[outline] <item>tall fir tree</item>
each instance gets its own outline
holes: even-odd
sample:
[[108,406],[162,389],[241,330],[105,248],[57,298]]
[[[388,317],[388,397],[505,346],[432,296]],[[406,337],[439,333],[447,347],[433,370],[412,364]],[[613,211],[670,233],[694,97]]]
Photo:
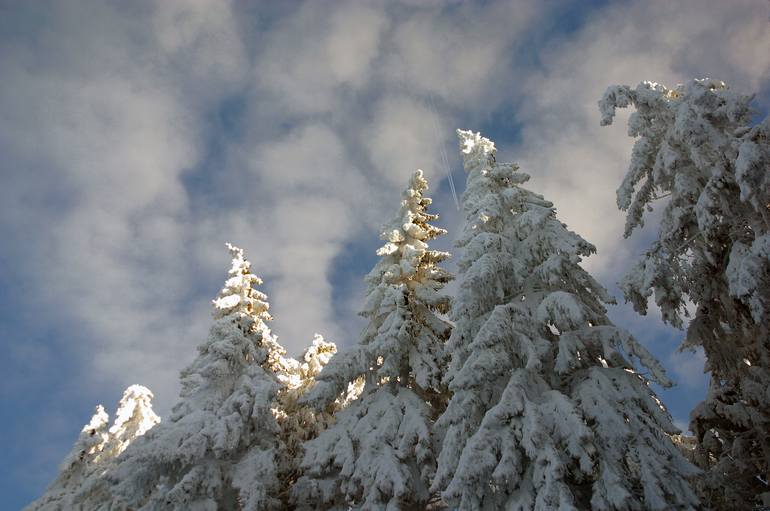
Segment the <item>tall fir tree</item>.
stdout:
[[444,346],[451,327],[440,315],[448,311],[450,300],[441,290],[453,276],[437,265],[450,254],[429,249],[427,242],[446,232],[430,224],[438,216],[426,213],[431,200],[423,195],[428,185],[420,170],[412,175],[396,216],[384,229],[380,237],[386,244],[376,252],[382,257],[367,277],[367,298],[361,314],[370,320],[358,345],[334,357],[319,375],[316,384],[305,400],[321,409],[341,399],[351,384],[362,377],[366,380],[363,393],[337,414],[335,423],[306,445],[301,467],[303,474],[295,486],[294,496],[298,509],[364,509],[368,510],[425,509],[430,497],[428,489],[435,465],[431,439],[432,422],[444,406],[445,393],[440,382],[445,363]]
[[147,388],[139,385],[131,385],[124,393],[118,405],[113,425],[108,429],[109,417],[101,405],[97,406],[95,413],[89,424],[85,425],[72,450],[61,465],[60,472],[43,496],[28,506],[25,511],[59,511],[109,509],[112,501],[111,495],[103,490],[102,480],[114,466],[116,459],[130,443],[160,422],[159,417],[153,412],[151,402],[153,395]]
[[227,244],[233,259],[229,278],[213,303],[214,319],[208,338],[198,349],[198,356],[181,374],[182,391],[170,417],[125,451],[111,477],[116,499],[128,508],[155,510],[193,510],[238,509],[250,511],[280,509],[281,475],[285,461],[281,447],[280,429],[273,411],[277,394],[281,386],[278,375],[287,371],[285,352],[264,322],[271,320],[266,296],[253,287],[262,281],[252,273],[241,249]]
[[466,225],[457,245],[464,249],[459,265],[460,290],[451,315],[457,326],[448,346],[453,361],[446,377],[453,395],[436,428],[443,440],[434,487],[452,509],[475,510],[629,509],[652,510],[691,509],[698,503],[686,479],[694,470],[667,436],[678,431],[643,377],[628,360],[632,356],[648,370],[653,381],[670,385],[659,364],[631,335],[610,323],[604,305],[613,299],[578,263],[596,249],[560,222],[551,203],[520,186],[530,178],[514,164],[496,163],[494,143],[476,133],[458,130],[468,181],[464,199]]
[[[696,459],[707,472],[700,482],[705,501],[715,509],[747,509],[756,504],[770,504],[770,331],[767,326],[770,319],[770,117],[751,127],[751,97],[733,92],[719,80],[693,80],[673,89],[646,81],[633,89],[627,86],[610,86],[599,103],[603,125],[611,125],[616,109],[632,106],[637,110],[629,117],[629,135],[636,138],[628,172],[617,192],[618,208],[628,212],[625,236],[644,224],[645,213],[660,203],[662,211],[656,239],[620,284],[625,296],[641,314],[646,314],[651,296],[660,308],[664,322],[688,330],[682,349],[704,348],[710,381],[707,397],[691,414],[691,428],[697,437]],[[696,308],[691,318],[687,308],[690,302]]]

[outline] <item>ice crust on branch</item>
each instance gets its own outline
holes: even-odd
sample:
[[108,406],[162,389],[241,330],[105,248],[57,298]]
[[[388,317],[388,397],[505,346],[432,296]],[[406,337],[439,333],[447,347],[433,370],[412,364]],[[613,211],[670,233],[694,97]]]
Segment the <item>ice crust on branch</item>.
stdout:
[[[708,471],[702,481],[704,500],[727,509],[748,508],[770,498],[766,483],[770,470],[770,394],[770,353],[768,323],[770,312],[770,118],[751,127],[751,96],[735,93],[719,80],[695,79],[672,89],[647,81],[634,88],[624,85],[609,86],[599,103],[603,126],[611,123],[617,108],[634,107],[628,123],[629,135],[636,138],[628,171],[617,192],[619,208],[627,212],[626,236],[644,224],[646,213],[659,203],[662,211],[657,237],[619,284],[626,298],[640,314],[646,314],[650,298],[659,306],[664,322],[688,330],[682,349],[703,347],[711,375],[708,396],[691,414],[691,428],[698,436],[697,460]],[[688,315],[688,304],[695,305],[694,315]]]
[[386,243],[376,252],[382,257],[366,278],[367,297],[361,314],[369,320],[358,345],[333,357],[317,378],[317,383],[305,400],[320,408],[339,403],[350,387],[363,379],[365,385],[361,395],[337,412],[335,423],[306,445],[301,468],[303,475],[294,486],[294,500],[298,509],[424,509],[430,498],[428,488],[436,462],[431,441],[432,422],[443,407],[446,397],[441,381],[445,360],[444,344],[451,326],[439,316],[447,311],[451,302],[441,289],[453,276],[437,265],[450,254],[429,249],[427,242],[445,232],[429,223],[437,217],[426,212],[431,200],[423,195],[428,183],[418,170],[411,177],[397,214],[384,228],[380,237]]
[[520,186],[530,178],[514,164],[496,162],[494,144],[476,132],[457,131],[468,179],[463,201],[466,224],[456,244],[463,250],[459,263],[459,290],[450,315],[455,325],[447,347],[452,359],[446,378],[453,396],[435,428],[442,447],[433,487],[452,509],[693,509],[697,502],[685,478],[696,471],[681,455],[668,437],[676,428],[632,360],[648,370],[650,379],[665,386],[670,384],[657,360],[628,333],[614,326],[607,317],[604,305],[613,301],[604,288],[578,264],[596,249],[557,219],[552,203]]

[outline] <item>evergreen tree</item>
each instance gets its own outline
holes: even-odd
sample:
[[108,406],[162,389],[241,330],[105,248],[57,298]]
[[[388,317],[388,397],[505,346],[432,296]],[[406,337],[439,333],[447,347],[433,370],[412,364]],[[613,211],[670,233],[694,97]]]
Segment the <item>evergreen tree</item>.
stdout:
[[139,385],[131,385],[124,393],[118,405],[114,425],[108,429],[109,417],[101,405],[97,406],[95,413],[89,424],[85,425],[71,452],[62,464],[60,472],[43,496],[25,509],[29,511],[67,511],[77,509],[108,509],[111,502],[111,496],[100,489],[103,476],[114,467],[116,457],[132,442],[158,423],[160,419],[152,410],[151,400],[153,395],[148,389]]
[[122,504],[130,508],[188,510],[230,509],[263,510],[280,508],[280,479],[282,458],[280,432],[273,410],[276,395],[280,387],[278,374],[288,370],[284,352],[265,323],[270,317],[265,295],[253,288],[262,281],[251,272],[242,250],[227,244],[233,258],[228,280],[214,302],[214,321],[207,340],[198,349],[198,356],[181,374],[182,391],[169,420],[155,428],[124,452],[111,478],[115,485],[113,491]]
[[298,509],[424,509],[430,497],[428,487],[436,463],[431,444],[432,422],[444,406],[445,394],[440,383],[444,365],[444,344],[451,326],[439,316],[449,309],[450,299],[440,291],[452,276],[437,265],[450,254],[428,249],[427,242],[446,232],[428,223],[438,217],[426,212],[431,200],[423,195],[428,185],[420,170],[411,177],[396,217],[384,229],[380,237],[386,242],[377,252],[381,259],[367,277],[367,298],[361,314],[370,320],[358,345],[334,357],[319,375],[316,384],[305,400],[319,408],[327,407],[343,398],[343,394],[362,376],[365,380],[363,393],[337,414],[335,423],[306,445],[301,468],[304,472],[293,490]]
[[667,436],[678,431],[648,385],[649,381],[629,363],[631,356],[648,369],[652,380],[664,385],[670,384],[656,360],[626,332],[610,323],[604,305],[613,301],[604,289],[578,264],[596,249],[560,222],[551,203],[519,186],[530,178],[515,165],[496,163],[494,143],[472,132],[458,131],[468,180],[463,204],[467,223],[457,244],[465,250],[459,263],[460,291],[451,313],[457,327],[448,346],[453,359],[447,379],[453,395],[437,426],[444,438],[435,485],[452,509],[550,510],[555,509],[642,509],[649,510],[692,509],[697,502],[685,478],[695,471]]
[[692,80],[673,89],[646,81],[634,89],[627,86],[610,86],[599,103],[603,125],[611,124],[617,108],[632,106],[637,110],[629,118],[629,135],[637,138],[632,154],[629,170],[617,193],[619,208],[628,212],[625,236],[644,223],[645,210],[652,211],[654,202],[664,199],[657,238],[620,284],[625,296],[642,315],[646,313],[650,296],[660,308],[664,321],[682,329],[691,302],[696,308],[689,322],[683,349],[703,347],[711,377],[707,397],[691,414],[691,428],[699,439],[695,457],[707,472],[701,482],[705,501],[717,509],[747,509],[757,503],[770,504],[770,393],[770,330],[770,118],[751,128],[750,97],[732,92],[721,81]]
[[89,476],[98,471],[101,464],[100,456],[109,439],[108,427],[109,423],[109,418],[102,405],[98,405],[89,423],[84,426],[71,451],[60,466],[60,472],[41,497],[26,507],[24,511],[63,511],[69,509],[74,509],[73,501],[75,495]]
[[304,444],[314,438],[332,422],[334,409],[324,410],[317,410],[301,402],[302,397],[313,385],[316,377],[336,352],[336,345],[324,340],[321,335],[316,334],[311,344],[304,352],[299,360],[287,359],[288,370],[280,375],[284,387],[278,396],[278,405],[275,411],[280,429],[284,457],[285,461],[282,465],[283,472],[279,475],[282,489],[281,500],[289,508],[290,492],[300,473],[299,465],[304,453]]

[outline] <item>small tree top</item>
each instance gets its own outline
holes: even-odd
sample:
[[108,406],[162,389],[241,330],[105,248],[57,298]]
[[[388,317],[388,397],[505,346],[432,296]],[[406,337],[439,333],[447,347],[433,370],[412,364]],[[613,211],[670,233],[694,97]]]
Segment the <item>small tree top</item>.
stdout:
[[123,452],[128,445],[136,438],[143,435],[162,420],[153,410],[151,401],[154,395],[148,388],[136,384],[130,386],[125,390],[119,403],[113,425],[109,430],[110,438],[110,456],[116,456]]
[[441,312],[446,312],[449,304],[449,297],[436,295],[435,291],[452,279],[452,275],[436,265],[451,256],[448,252],[429,250],[426,242],[446,233],[446,230],[434,226],[429,223],[439,217],[426,211],[432,200],[422,194],[429,187],[421,169],[417,170],[410,178],[408,187],[402,194],[401,206],[394,218],[384,226],[379,238],[386,242],[376,253],[382,258],[375,266],[365,280],[369,286],[369,297],[360,315],[369,316],[375,313],[381,305],[382,293],[376,290],[384,291],[384,287],[404,285]]
[[215,319],[235,314],[253,317],[261,321],[268,321],[272,319],[268,312],[269,306],[266,295],[252,286],[263,284],[262,280],[250,271],[251,263],[244,258],[244,250],[229,243],[225,243],[232,257],[232,266],[228,273],[230,276],[217,296],[213,301]]

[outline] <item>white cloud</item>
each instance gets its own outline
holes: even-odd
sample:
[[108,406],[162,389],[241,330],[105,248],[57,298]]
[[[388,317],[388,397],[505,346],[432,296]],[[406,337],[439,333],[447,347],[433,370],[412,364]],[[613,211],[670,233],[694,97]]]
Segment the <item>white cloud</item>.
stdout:
[[[72,339],[71,353],[77,353],[84,366],[81,383],[108,383],[110,387],[140,380],[159,389],[158,394],[169,402],[176,387],[177,363],[192,356],[188,327],[198,324],[199,309],[180,310],[179,303],[191,287],[184,262],[189,212],[186,192],[179,177],[202,156],[199,113],[190,110],[179,93],[177,78],[164,74],[152,44],[155,34],[138,21],[153,14],[71,3],[39,30],[45,35],[36,44],[23,47],[37,66],[30,67],[25,59],[11,59],[4,76],[15,86],[0,93],[3,120],[15,120],[13,132],[3,132],[2,143],[8,147],[9,161],[21,167],[8,170],[17,174],[11,183],[24,189],[32,182],[31,192],[56,199],[55,205],[36,208],[34,203],[17,202],[5,212],[24,219],[30,225],[21,242],[40,248],[18,262],[20,271],[26,272],[46,307],[78,324],[78,332],[61,332]],[[3,46],[3,54],[17,55],[13,47]],[[92,21],[85,30],[77,21],[85,19]],[[144,37],[135,39],[140,26]]]
[[445,126],[430,107],[428,102],[417,97],[398,96],[384,96],[375,105],[371,121],[364,125],[360,133],[360,144],[367,148],[373,168],[389,186],[389,190],[395,191],[403,188],[408,178],[416,169],[421,168],[425,171],[428,179],[440,179],[442,175],[436,175],[434,163],[439,151],[438,143],[443,143],[435,126]]
[[243,75],[247,65],[245,49],[237,29],[236,16],[231,3],[214,0],[166,0],[155,5],[152,18],[153,32],[160,52],[166,56],[166,63],[188,66],[187,72],[209,83],[213,80],[237,81]]
[[[306,2],[298,10],[282,20],[265,35],[263,51],[259,55],[254,71],[256,82],[258,86],[256,101],[268,108],[278,108],[283,114],[308,115],[328,112],[339,106],[341,99],[340,94],[349,90],[356,91],[366,84],[370,76],[371,65],[378,53],[381,35],[388,22],[383,11],[359,2]],[[270,101],[262,102],[259,95],[267,93]]]
[[338,136],[329,127],[317,124],[300,125],[280,139],[256,146],[248,157],[250,171],[256,175],[258,184],[254,204],[244,206],[249,215],[258,220],[248,227],[260,241],[257,252],[250,256],[259,262],[260,271],[273,278],[271,299],[275,313],[275,329],[284,345],[295,353],[301,350],[318,330],[328,337],[337,337],[339,333],[333,318],[332,290],[327,271],[344,243],[361,230],[359,211],[366,207],[369,185],[364,174],[350,162],[345,148]]
[[702,349],[698,349],[694,351],[686,351],[682,352],[678,351],[673,352],[669,357],[667,361],[669,366],[674,374],[674,378],[676,382],[692,389],[700,391],[705,388],[708,379],[704,371],[705,356]]
[[466,2],[452,8],[439,11],[426,10],[411,11],[406,15],[394,13],[402,21],[394,29],[384,66],[384,78],[397,87],[435,94],[448,103],[463,110],[465,115],[471,110],[484,114],[494,109],[500,101],[510,96],[509,86],[513,84],[510,55],[525,38],[532,26],[554,6],[550,3],[520,0],[491,2],[482,8],[477,4]]
[[337,134],[328,126],[316,123],[299,126],[280,139],[257,146],[250,152],[249,159],[250,169],[257,174],[264,192],[279,198],[285,194],[345,197],[361,200],[367,191],[366,176],[349,161],[344,145]]

